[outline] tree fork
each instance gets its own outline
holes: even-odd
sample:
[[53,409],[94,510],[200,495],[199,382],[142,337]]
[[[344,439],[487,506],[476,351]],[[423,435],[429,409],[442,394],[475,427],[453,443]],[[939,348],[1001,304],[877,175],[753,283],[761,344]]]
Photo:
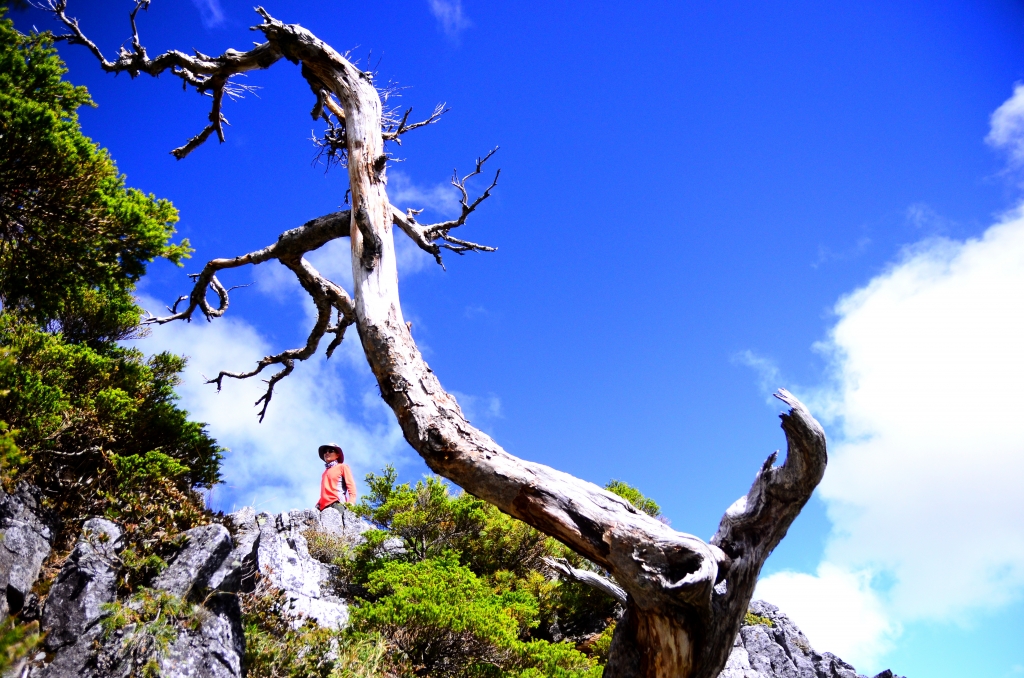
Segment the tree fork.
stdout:
[[[448,236],[486,198],[494,184],[476,201],[469,203],[464,180],[452,182],[463,193],[461,218],[427,227],[416,223],[412,211],[404,215],[391,205],[387,195],[385,142],[416,126],[385,120],[382,103],[371,77],[301,26],[283,24],[258,7],[263,23],[254,27],[268,40],[245,53],[230,49],[218,57],[170,51],[151,59],[142,46],[132,12],[132,49],[122,48],[116,61],[109,61],[65,13],[66,0],[50,0],[51,11],[71,32],[57,38],[88,47],[107,72],[157,75],[168,70],[189,86],[215,96],[208,126],[174,154],[182,158],[216,132],[222,140],[221,106],[224,93],[231,93],[230,77],[246,71],[269,68],[282,57],[302,65],[301,74],[315,95],[314,115],[333,114],[331,144],[343,139],[353,210],[323,217],[282,235],[275,246],[231,260],[213,260],[197,278],[187,310],[152,322],[188,319],[197,306],[210,318],[227,310],[227,292],[216,280],[215,271],[274,258],[290,266],[322,310],[306,347],[263,359],[286,366],[271,381],[282,377],[315,348],[323,332],[337,332],[336,345],[346,324],[353,321],[382,396],[395,413],[405,437],[431,469],[507,513],[552,536],[610,571],[625,593],[626,613],[615,632],[605,675],[611,678],[715,678],[724,666],[750,600],[761,567],[821,480],[827,460],[824,431],[798,400],[783,389],[775,395],[791,409],[781,417],[789,448],[783,466],[775,467],[776,454],[769,456],[749,491],[728,509],[710,543],[673,529],[638,510],[627,501],[595,485],[543,465],[513,457],[467,421],[453,396],[446,392],[418,350],[401,312],[393,233],[395,223],[440,262],[440,246],[456,252],[493,250]],[[334,238],[349,236],[354,286],[352,297],[304,263],[301,255]],[[332,328],[323,320],[328,304],[339,312],[338,325]],[[204,299],[209,285],[217,292],[221,304],[214,310]],[[136,10],[149,4],[138,0]]]

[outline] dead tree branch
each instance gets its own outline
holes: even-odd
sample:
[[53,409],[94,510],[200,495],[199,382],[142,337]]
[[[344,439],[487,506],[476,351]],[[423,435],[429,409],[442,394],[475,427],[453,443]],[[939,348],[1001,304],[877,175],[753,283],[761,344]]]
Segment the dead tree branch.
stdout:
[[[402,314],[392,227],[395,223],[440,261],[440,249],[461,253],[493,249],[451,236],[497,185],[498,174],[483,194],[471,201],[465,185],[494,153],[478,159],[474,172],[451,181],[461,195],[461,215],[457,219],[429,225],[416,224],[414,210],[401,214],[387,198],[383,103],[371,77],[301,26],[281,24],[260,8],[266,42],[245,53],[230,50],[215,58],[172,51],[150,60],[137,39],[111,63],[64,13],[64,0],[51,0],[54,13],[72,31],[66,39],[89,48],[107,71],[156,74],[169,69],[187,85],[211,95],[234,74],[271,65],[282,56],[302,65],[302,75],[316,97],[313,113],[331,111],[344,131],[344,151],[353,211],[327,215],[286,233],[273,246],[237,258],[212,260],[197,276],[185,310],[149,322],[189,319],[197,307],[210,319],[226,312],[229,292],[216,279],[216,271],[274,258],[290,268],[318,307],[318,317],[305,345],[264,359],[249,373],[219,375],[215,381],[253,376],[272,364],[283,368],[269,379],[263,412],[278,381],[294,369],[294,362],[312,355],[324,333],[335,333],[332,351],[345,325],[356,323],[362,346],[383,398],[395,414],[407,441],[433,470],[469,492],[558,540],[608,571],[625,593],[625,615],[616,627],[605,675],[609,678],[715,678],[723,668],[765,559],[787,530],[823,476],[826,460],[824,431],[793,395],[781,390],[777,396],[791,408],[781,417],[789,448],[784,464],[775,468],[775,454],[763,465],[747,495],[730,507],[711,543],[673,529],[604,489],[544,465],[516,458],[467,421],[454,397],[445,390],[420,353]],[[314,245],[345,235],[350,236],[353,288],[352,298],[309,266],[302,257]],[[211,288],[219,299],[215,308],[205,298]],[[217,132],[219,111],[209,119]],[[343,119],[330,106],[336,100]]]
[[438,122],[442,116],[451,109],[445,107],[445,103],[441,103],[436,106],[434,110],[428,118],[424,120],[410,124],[407,121],[413,109],[411,108],[407,109],[397,124],[386,125],[385,129],[382,132],[382,138],[386,141],[394,141],[401,146],[400,136],[416,129]]
[[[70,32],[55,36],[56,40],[84,46],[96,57],[104,71],[112,73],[128,72],[133,78],[143,73],[155,77],[167,71],[181,79],[184,87],[191,87],[201,94],[212,96],[213,100],[209,117],[210,123],[198,134],[171,152],[179,161],[203,143],[216,131],[219,141],[224,142],[223,124],[227,123],[221,111],[224,93],[235,96],[250,88],[243,86],[230,87],[229,81],[231,77],[253,70],[268,68],[285,55],[275,40],[269,40],[245,52],[230,49],[215,58],[197,52],[192,56],[173,49],[151,59],[140,40],[136,19],[139,9],[148,9],[151,0],[138,0],[130,15],[132,48],[121,47],[115,60],[107,59],[97,45],[85,35],[76,19],[66,16],[67,0],[48,0],[43,7],[52,13]],[[265,23],[251,28],[265,32],[268,38],[276,27],[283,26],[262,9],[257,8]]]
[[433,224],[419,224],[414,217],[423,211],[410,209],[403,213],[397,207],[391,206],[392,217],[395,223],[422,249],[433,255],[437,263],[443,267],[441,248],[446,249],[461,255],[469,251],[494,252],[496,248],[460,239],[450,235],[450,231],[464,225],[469,217],[483,201],[490,197],[492,191],[497,185],[501,169],[497,170],[491,183],[480,195],[470,202],[466,184],[469,179],[482,173],[484,163],[498,151],[497,147],[490,151],[483,157],[477,159],[474,171],[460,178],[455,170],[450,183],[459,191],[461,211],[458,218]]
[[551,568],[567,578],[590,586],[610,596],[621,604],[625,605],[627,601],[627,593],[610,579],[591,571],[572,567],[566,559],[562,558],[557,559],[545,557],[544,562]]
[[[216,259],[207,263],[201,273],[192,275],[194,283],[190,294],[179,298],[171,309],[171,315],[163,317],[149,316],[144,324],[162,324],[178,320],[190,321],[197,308],[209,319],[222,316],[229,306],[228,291],[215,276],[218,271],[262,263],[275,259],[294,273],[305,291],[312,297],[317,310],[317,318],[304,346],[261,358],[253,370],[242,372],[223,371],[207,382],[222,388],[224,378],[244,379],[259,375],[270,365],[283,365],[282,369],[267,380],[267,390],[255,404],[263,406],[258,414],[260,421],[264,420],[276,383],[293,372],[296,360],[305,360],[314,354],[325,334],[335,335],[326,352],[328,359],[341,343],[347,328],[356,321],[354,303],[346,291],[320,274],[303,256],[332,240],[348,235],[351,211],[342,211],[319,217],[282,234],[274,245],[231,259]],[[208,289],[218,296],[218,306],[212,307],[207,300]],[[179,303],[187,299],[190,303],[183,311],[176,311]],[[336,322],[330,323],[336,312]]]

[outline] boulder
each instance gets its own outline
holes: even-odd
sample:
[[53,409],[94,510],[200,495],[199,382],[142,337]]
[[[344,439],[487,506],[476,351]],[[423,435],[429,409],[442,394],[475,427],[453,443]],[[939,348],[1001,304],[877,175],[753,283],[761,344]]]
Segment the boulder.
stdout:
[[334,591],[333,582],[337,577],[337,568],[317,561],[309,555],[307,543],[301,532],[320,524],[318,512],[311,510],[272,515],[264,513],[257,516],[260,532],[257,549],[258,566],[261,573],[273,586],[283,591],[288,601],[288,613],[300,618],[311,618],[324,627],[340,628],[348,621],[348,606]]
[[0,588],[0,620],[8,615],[19,613],[31,595],[30,591],[37,579],[43,562],[50,553],[53,533],[41,518],[38,491],[23,482],[18,484],[13,494],[8,494],[0,488]]
[[89,630],[95,626],[101,615],[101,605],[115,601],[120,563],[116,553],[120,550],[121,529],[106,519],[93,518],[85,521],[82,534],[50,590],[42,613],[42,628],[47,631],[44,647],[51,652],[74,644]]
[[[749,608],[755,615],[770,620],[771,625],[759,624],[742,626],[724,670],[719,674],[719,678],[865,678],[850,665],[831,653],[818,653],[811,646],[807,638],[793,622],[775,606],[763,601],[752,601]],[[880,673],[874,678],[898,678],[889,670]]]
[[260,530],[255,511],[251,506],[242,509],[225,517],[225,524],[232,533],[234,547],[214,574],[210,578],[209,587],[227,592],[252,591],[255,585],[255,576],[258,571],[257,558],[257,548]]
[[232,549],[232,539],[227,529],[222,525],[215,523],[193,528],[184,533],[186,541],[183,547],[170,563],[168,567],[155,578],[152,583],[153,588],[160,589],[179,597],[187,598],[195,591],[202,590],[210,584],[211,577],[217,572]]
[[196,631],[182,631],[165,656],[160,659],[160,675],[165,678],[239,678],[242,674],[241,659],[244,654],[244,636],[237,598],[228,594],[211,597],[207,604],[210,615]]

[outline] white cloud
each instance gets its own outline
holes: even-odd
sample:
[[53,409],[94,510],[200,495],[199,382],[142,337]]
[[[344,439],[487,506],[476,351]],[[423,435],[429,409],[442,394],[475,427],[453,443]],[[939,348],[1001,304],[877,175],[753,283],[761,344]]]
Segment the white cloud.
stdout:
[[[278,511],[312,506],[318,497],[322,465],[316,454],[317,445],[331,440],[341,444],[357,479],[390,463],[398,464],[411,457],[394,417],[377,393],[375,383],[360,377],[353,366],[369,373],[365,361],[345,360],[346,353],[362,355],[354,331],[332,361],[324,361],[322,354],[297,365],[293,374],[278,383],[264,422],[259,424],[254,404],[266,387],[259,377],[241,381],[226,379],[221,394],[202,377],[215,375],[221,370],[242,371],[253,368],[257,360],[272,351],[263,337],[250,325],[238,319],[224,318],[212,322],[176,323],[155,327],[150,338],[140,340],[139,347],[148,353],[167,350],[190,357],[179,392],[183,406],[195,420],[208,422],[211,434],[228,449],[222,471],[225,483],[214,490],[214,507],[227,510],[253,502],[263,510]],[[160,302],[143,298],[143,307],[156,308]],[[361,384],[362,390],[350,388],[350,383]]]
[[876,664],[881,654],[890,647],[898,630],[888,618],[881,602],[870,586],[870,572],[851,572],[824,562],[815,575],[791,572],[778,573],[760,581],[757,588],[756,597],[778,604],[782,610],[804,633],[818,652],[829,651],[849,661],[855,657],[858,668]]
[[449,182],[440,182],[426,187],[416,184],[406,173],[396,170],[391,170],[388,175],[388,196],[392,203],[402,209],[410,208],[417,209],[423,209],[435,213],[442,218],[450,218],[459,213],[459,193]]
[[[900,262],[836,304],[837,322],[821,347],[832,359],[834,386],[810,399],[813,410],[833,422],[829,466],[819,491],[834,525],[817,575],[781,573],[762,582],[763,595],[802,623],[816,649],[835,651],[847,641],[850,662],[871,664],[903,624],[920,620],[963,623],[974,612],[994,609],[1019,598],[1024,590],[1024,504],[1020,501],[1024,464],[1024,439],[1020,424],[1024,407],[1024,209],[1018,209],[975,240],[931,239],[907,250]],[[829,620],[827,597],[847,596],[856,602]],[[842,640],[850,623],[865,633]],[[879,622],[880,609],[890,622]]]
[[204,25],[208,28],[213,28],[222,25],[226,18],[219,0],[193,0],[193,3],[199,11]]
[[780,371],[775,361],[771,359],[757,354],[750,350],[743,350],[732,357],[732,363],[749,367],[756,371],[759,377],[758,381],[760,390],[764,393],[768,401],[774,403],[775,401],[771,394],[775,392],[782,380]]
[[465,29],[472,25],[468,18],[464,15],[461,0],[429,0],[430,10],[438,22],[440,29],[450,38],[456,38]]
[[1005,149],[1010,154],[1011,162],[1016,165],[1024,163],[1024,84],[1018,83],[1015,87],[1012,97],[1006,101],[991,115],[990,124],[990,131],[986,138],[987,142],[994,147]]

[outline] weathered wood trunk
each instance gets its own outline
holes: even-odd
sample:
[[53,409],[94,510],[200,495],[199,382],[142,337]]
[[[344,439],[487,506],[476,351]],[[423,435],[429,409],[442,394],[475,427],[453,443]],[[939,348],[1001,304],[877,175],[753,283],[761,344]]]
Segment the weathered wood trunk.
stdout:
[[[220,106],[225,84],[233,74],[270,66],[282,57],[302,65],[302,75],[315,95],[314,118],[329,108],[343,131],[352,210],[324,216],[284,234],[276,244],[244,256],[210,261],[197,280],[186,310],[151,322],[187,321],[197,307],[210,318],[227,310],[227,292],[216,279],[216,271],[276,258],[293,270],[318,307],[318,320],[306,346],[262,359],[255,370],[244,374],[221,373],[214,381],[253,376],[269,365],[282,365],[263,399],[265,412],[275,382],[315,351],[325,331],[337,335],[327,354],[342,340],[345,327],[354,322],[381,394],[396,415],[407,441],[434,471],[509,514],[554,537],[610,572],[620,587],[608,586],[602,590],[625,598],[626,614],[616,628],[605,676],[609,678],[715,678],[724,666],[753,592],[760,569],[822,478],[826,462],[825,438],[820,426],[793,396],[782,390],[776,395],[791,408],[782,418],[789,447],[784,465],[776,467],[774,453],[757,474],[750,490],[727,510],[711,542],[675,530],[634,508],[629,502],[597,486],[551,468],[510,455],[470,423],[422,357],[401,311],[393,231],[396,223],[421,247],[439,259],[438,237],[456,245],[458,251],[490,249],[448,237],[447,230],[461,225],[479,202],[463,204],[462,219],[424,228],[392,206],[387,195],[382,103],[370,77],[299,25],[285,25],[258,8],[265,22],[255,27],[268,41],[245,53],[229,50],[217,58],[172,51],[150,59],[134,34],[132,50],[122,50],[117,61],[109,62],[64,12],[64,0],[52,0],[53,11],[71,32],[65,39],[89,47],[107,71],[157,75],[168,70],[196,89],[214,94],[209,127],[173,153],[181,159],[215,132],[222,137]],[[302,259],[303,254],[342,234],[350,236],[354,287],[352,298]],[[219,296],[219,306],[213,309],[206,300],[208,286]],[[337,325],[329,326],[332,310],[338,310]]]

